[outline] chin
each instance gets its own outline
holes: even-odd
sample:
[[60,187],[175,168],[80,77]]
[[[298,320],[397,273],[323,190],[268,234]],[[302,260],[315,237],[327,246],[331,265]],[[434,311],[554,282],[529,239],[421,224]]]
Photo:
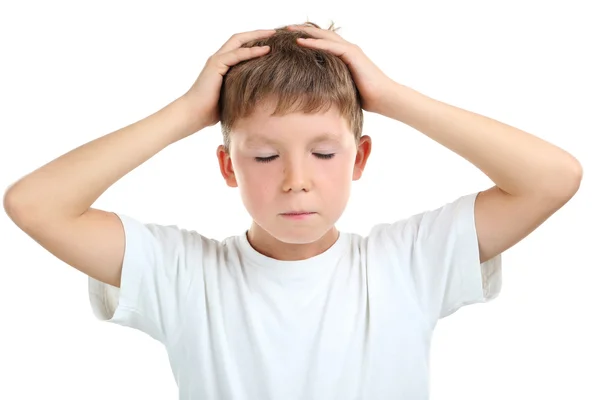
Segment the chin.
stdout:
[[279,241],[288,244],[295,244],[299,245],[310,244],[316,242],[324,236],[332,227],[323,227],[319,228],[315,227],[307,227],[305,228],[282,228],[270,230],[269,234]]

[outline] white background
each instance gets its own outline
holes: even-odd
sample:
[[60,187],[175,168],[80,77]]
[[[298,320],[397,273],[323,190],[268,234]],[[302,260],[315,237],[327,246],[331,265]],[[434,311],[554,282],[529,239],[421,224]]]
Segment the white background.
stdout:
[[[504,254],[503,293],[491,303],[472,305],[441,321],[435,331],[431,360],[431,399],[600,399],[599,257],[599,169],[598,155],[600,72],[598,8],[594,1],[547,2],[401,1],[372,0],[367,2],[332,1],[116,1],[91,2],[39,1],[3,2],[0,11],[1,62],[0,85],[0,183],[4,188],[30,171],[84,143],[136,121],[160,109],[188,89],[198,75],[207,57],[237,32],[304,22],[307,18],[325,27],[333,19],[345,38],[358,44],[392,78],[437,99],[501,120],[537,135],[574,153],[584,167],[584,181],[575,198],[530,236]],[[175,399],[178,393],[162,345],[140,332],[95,320],[88,303],[86,277],[49,254],[0,213],[1,256],[0,267],[0,399]],[[221,139],[218,125],[172,145],[114,185],[95,203],[95,207],[126,214],[146,222],[175,224],[218,239],[240,233],[250,222],[236,190],[226,187],[219,173],[215,150]],[[362,181],[355,182],[353,195],[339,228],[366,234],[373,224],[403,218],[492,185],[488,178],[466,161],[401,123],[367,113],[364,132],[374,137],[373,153]]]

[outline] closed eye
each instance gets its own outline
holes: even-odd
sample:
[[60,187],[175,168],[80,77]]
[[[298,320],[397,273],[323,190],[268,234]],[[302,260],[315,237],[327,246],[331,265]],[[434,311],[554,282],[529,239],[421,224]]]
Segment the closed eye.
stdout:
[[[264,157],[255,157],[255,161],[263,163],[267,163],[272,161],[278,158],[280,156],[276,155],[272,155],[274,156]],[[314,153],[313,154],[314,156],[320,159],[326,160],[334,157],[335,153],[328,154]]]
[[313,153],[315,157],[319,158],[320,159],[330,159],[334,157],[335,153],[327,154]]
[[277,155],[272,155],[274,156],[264,157],[255,157],[255,161],[265,163],[267,163],[274,160],[279,156]]

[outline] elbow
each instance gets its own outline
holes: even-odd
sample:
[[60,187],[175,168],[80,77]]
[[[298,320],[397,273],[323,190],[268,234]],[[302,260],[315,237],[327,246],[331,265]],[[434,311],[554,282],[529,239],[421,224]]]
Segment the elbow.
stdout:
[[12,185],[5,190],[3,197],[3,207],[7,215],[12,219],[15,212],[16,206],[17,201],[16,203],[12,189]]
[[561,167],[560,174],[557,174],[549,179],[552,183],[551,187],[548,191],[549,196],[559,201],[564,204],[572,198],[579,190],[583,176],[583,168],[580,162],[575,158],[569,155],[569,160]]
[[565,191],[568,197],[569,198],[573,197],[579,189],[583,178],[583,168],[581,164],[577,159],[573,157],[570,164],[567,182],[565,185]]
[[20,209],[18,200],[16,199],[14,194],[12,190],[11,191],[12,186],[7,188],[3,196],[3,207],[7,215],[11,220],[15,221],[17,218],[17,214],[21,214],[17,210]]
[[15,183],[6,189],[3,196],[3,207],[8,217],[14,222],[30,219],[33,212],[34,207],[27,203],[32,203],[31,201],[27,201],[15,190],[16,188]]

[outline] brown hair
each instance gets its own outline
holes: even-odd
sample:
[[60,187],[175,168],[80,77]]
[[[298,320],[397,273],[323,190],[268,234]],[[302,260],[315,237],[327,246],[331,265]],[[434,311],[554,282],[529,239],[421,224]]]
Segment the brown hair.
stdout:
[[[327,111],[332,105],[337,106],[344,118],[348,121],[349,127],[357,142],[362,135],[363,115],[359,93],[346,64],[338,57],[326,51],[306,48],[297,44],[296,39],[300,37],[307,38],[312,37],[304,32],[288,30],[285,26],[276,29],[276,33],[265,39],[256,40],[242,45],[245,47],[269,45],[271,50],[266,55],[241,62],[232,67],[225,75],[220,94],[219,107],[221,127],[225,149],[229,149],[231,130],[237,120],[249,116],[259,103],[272,99],[276,100],[273,116],[280,116],[290,112],[312,112]],[[310,21],[303,24],[320,28]],[[328,30],[335,30],[332,23]]]

